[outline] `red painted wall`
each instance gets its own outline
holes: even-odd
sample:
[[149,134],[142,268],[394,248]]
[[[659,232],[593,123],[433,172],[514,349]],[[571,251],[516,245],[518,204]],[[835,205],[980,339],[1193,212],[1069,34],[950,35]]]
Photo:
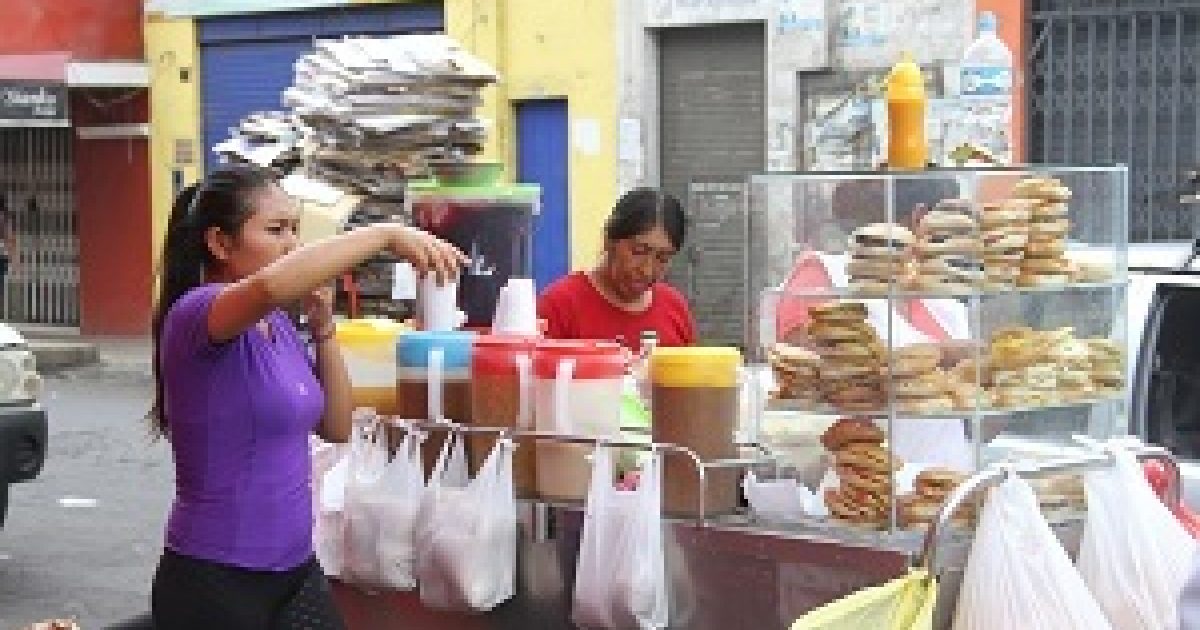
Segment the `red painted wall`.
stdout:
[[1028,0],[976,0],[976,7],[979,12],[990,11],[997,15],[1000,38],[1008,45],[1014,56],[1014,88],[1013,111],[1014,161],[1020,163],[1027,160],[1026,145],[1026,109],[1025,74],[1029,32],[1028,25]]
[[[98,335],[143,335],[149,331],[152,283],[150,175],[147,138],[83,139],[75,137],[73,144],[76,213],[80,244],[81,332]],[[0,41],[0,55],[61,51],[80,61],[135,60],[143,59],[143,0],[0,0],[0,28],[5,29]],[[144,123],[148,121],[147,91],[71,89],[70,112],[73,127],[119,123]]]
[[[152,281],[150,176],[147,138],[87,139],[77,137],[73,140],[76,211],[80,241],[81,333],[92,335],[144,335],[150,330]],[[72,121],[75,127],[124,123],[144,123],[147,119],[148,98],[145,91],[111,90],[83,92],[75,89],[70,102]]]
[[77,60],[127,59],[143,59],[142,12],[144,0],[0,0],[0,20],[4,33],[0,40],[0,54],[54,51],[67,51]]

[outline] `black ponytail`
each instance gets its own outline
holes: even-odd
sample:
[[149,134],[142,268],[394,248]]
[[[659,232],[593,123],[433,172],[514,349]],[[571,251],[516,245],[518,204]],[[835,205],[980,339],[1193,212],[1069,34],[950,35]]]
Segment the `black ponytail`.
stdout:
[[166,435],[167,429],[164,408],[161,362],[161,337],[165,317],[177,300],[189,291],[203,284],[208,267],[214,260],[206,241],[206,232],[215,227],[227,234],[236,235],[254,212],[252,194],[276,182],[274,171],[253,166],[238,165],[223,167],[215,171],[202,181],[184,188],[175,198],[166,229],[159,269],[159,291],[152,324],[153,356],[152,363],[156,390],[154,403],[149,415],[156,436]]

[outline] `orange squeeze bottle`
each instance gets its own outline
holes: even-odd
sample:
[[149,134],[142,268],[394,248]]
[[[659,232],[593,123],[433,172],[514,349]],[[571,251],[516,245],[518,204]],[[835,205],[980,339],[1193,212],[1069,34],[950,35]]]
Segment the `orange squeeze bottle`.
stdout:
[[891,70],[887,78],[886,91],[888,118],[888,140],[887,163],[890,168],[911,169],[925,168],[927,161],[927,147],[925,133],[926,96],[923,76],[919,67],[907,51]]

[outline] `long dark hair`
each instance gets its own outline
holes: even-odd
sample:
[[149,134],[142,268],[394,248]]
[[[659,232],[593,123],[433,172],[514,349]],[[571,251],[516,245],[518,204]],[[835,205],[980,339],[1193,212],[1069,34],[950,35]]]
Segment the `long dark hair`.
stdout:
[[682,248],[686,234],[686,217],[682,204],[674,195],[651,188],[642,187],[631,190],[623,195],[617,202],[604,227],[605,238],[609,243],[643,234],[658,226],[662,226],[672,245],[677,251]]
[[155,400],[149,415],[155,435],[161,436],[167,434],[164,401],[161,348],[161,338],[164,321],[171,308],[180,297],[204,282],[206,269],[215,261],[206,241],[206,234],[213,226],[235,237],[253,213],[252,194],[276,182],[274,171],[253,166],[238,165],[222,167],[208,175],[205,179],[182,190],[175,199],[167,225],[160,264],[160,287],[152,324],[153,352],[153,370],[155,382]]

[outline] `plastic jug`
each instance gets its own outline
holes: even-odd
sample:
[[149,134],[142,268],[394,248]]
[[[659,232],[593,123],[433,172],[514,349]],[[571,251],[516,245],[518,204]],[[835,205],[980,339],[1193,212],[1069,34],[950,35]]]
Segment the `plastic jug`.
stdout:
[[[620,434],[620,413],[623,381],[626,365],[623,350],[616,343],[600,341],[545,341],[538,344],[534,353],[535,421],[538,431],[578,436],[617,438]],[[594,449],[589,445],[564,444],[539,442],[536,449],[536,473],[538,494],[543,498],[571,500],[580,500],[586,496],[591,470],[588,458]]]
[[905,52],[901,60],[892,68],[887,78],[888,142],[887,161],[889,168],[910,169],[920,169],[925,167],[928,160],[925,130],[926,102],[924,79],[920,68],[913,60],[911,54]]
[[[535,429],[532,361],[537,339],[532,337],[486,335],[477,337],[473,346],[471,362],[471,389],[472,403],[471,422],[476,426],[496,428]],[[520,498],[532,498],[536,491],[534,442],[518,442],[518,447],[513,454],[514,488]],[[494,445],[497,436],[485,434],[473,434],[468,437],[467,443],[472,472],[477,471]]]
[[[471,385],[469,365],[475,333],[467,331],[434,332],[414,331],[401,335],[396,345],[397,378],[395,383],[397,415],[406,420],[469,423],[471,414]],[[422,446],[423,463],[427,472],[431,470],[446,435],[446,431],[434,431]]]
[[389,415],[396,413],[396,375],[395,346],[399,335],[409,329],[406,325],[382,318],[370,318],[336,322],[335,336],[341,349],[351,384],[354,407],[367,407],[375,409],[379,414]]
[[[739,374],[742,357],[737,349],[728,347],[657,347],[650,356],[652,424],[654,442],[671,443],[688,448],[704,461],[736,458],[738,453],[734,438],[739,418]],[[699,515],[701,487],[694,462],[680,453],[667,453],[664,462],[664,511],[674,514]],[[731,511],[737,506],[738,468],[713,468],[706,471],[703,513],[708,516]]]

